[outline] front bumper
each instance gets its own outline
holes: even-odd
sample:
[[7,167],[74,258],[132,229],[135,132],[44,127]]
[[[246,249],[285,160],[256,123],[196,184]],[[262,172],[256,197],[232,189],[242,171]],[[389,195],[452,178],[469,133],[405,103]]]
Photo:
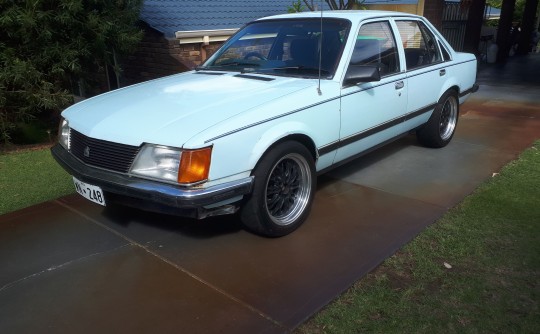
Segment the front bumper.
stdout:
[[213,215],[208,212],[216,209],[209,210],[204,208],[250,193],[253,185],[253,176],[205,188],[188,188],[160,182],[133,177],[129,175],[105,170],[86,165],[72,155],[60,145],[57,144],[51,148],[51,153],[58,163],[70,174],[84,182],[101,187],[108,196],[107,200],[111,199],[116,202],[152,211],[198,218]]

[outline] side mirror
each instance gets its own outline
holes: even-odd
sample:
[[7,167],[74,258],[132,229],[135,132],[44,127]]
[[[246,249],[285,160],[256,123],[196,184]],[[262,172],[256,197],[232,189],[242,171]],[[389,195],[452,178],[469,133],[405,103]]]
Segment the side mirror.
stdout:
[[380,72],[378,66],[368,65],[353,65],[351,64],[348,69],[346,73],[344,81],[344,85],[355,85],[359,83],[371,82],[380,81]]

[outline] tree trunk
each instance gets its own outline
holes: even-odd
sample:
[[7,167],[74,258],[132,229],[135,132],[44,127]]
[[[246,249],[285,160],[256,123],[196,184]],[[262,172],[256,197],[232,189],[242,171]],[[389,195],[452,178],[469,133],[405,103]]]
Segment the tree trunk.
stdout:
[[501,15],[497,35],[497,43],[498,47],[497,62],[500,63],[506,63],[512,43],[510,34],[512,26],[512,22],[515,5],[516,0],[503,0],[501,11]]
[[113,47],[113,52],[114,70],[116,79],[117,87],[118,88],[120,88],[120,67],[119,63],[117,61],[116,53],[114,48]]
[[107,83],[108,91],[109,91],[113,90],[111,89],[110,78],[108,69],[108,65],[106,61],[104,61],[105,74]]
[[470,8],[469,9],[466,27],[466,31],[464,41],[464,51],[471,53],[478,54],[478,49],[483,21],[484,11],[486,0],[473,0]]
[[518,47],[516,53],[522,55],[527,54],[530,50],[531,42],[531,38],[532,32],[538,28],[534,26],[535,22],[535,17],[537,12],[538,0],[527,0],[525,6],[522,19],[522,28],[518,43]]

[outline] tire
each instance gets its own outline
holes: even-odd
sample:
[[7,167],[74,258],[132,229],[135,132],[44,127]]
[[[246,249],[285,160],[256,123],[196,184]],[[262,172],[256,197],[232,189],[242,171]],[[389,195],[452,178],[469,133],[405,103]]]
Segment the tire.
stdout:
[[252,174],[255,178],[253,192],[241,208],[240,217],[245,228],[253,233],[268,237],[278,237],[286,235],[297,229],[308,217],[312,204],[317,182],[313,157],[306,147],[296,141],[286,141],[278,144],[265,154],[258,163]]
[[459,112],[459,102],[456,91],[452,90],[449,90],[441,97],[432,115],[426,124],[416,132],[417,137],[420,143],[425,146],[435,148],[441,148],[447,145],[451,140],[455,132],[458,120]]

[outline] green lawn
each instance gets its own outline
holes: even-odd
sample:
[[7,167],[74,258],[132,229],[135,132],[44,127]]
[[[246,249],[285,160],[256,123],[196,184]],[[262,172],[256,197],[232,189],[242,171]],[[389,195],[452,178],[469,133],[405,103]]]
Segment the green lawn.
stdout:
[[43,149],[29,151],[0,154],[0,214],[2,214],[72,193],[74,189],[71,178],[56,162],[52,157],[49,149]]
[[428,228],[416,238],[365,278],[357,282],[354,286],[297,330],[298,333],[540,333],[540,314],[538,301],[540,293],[540,141],[522,154],[519,160],[509,164],[500,173],[469,196],[457,207],[451,210],[439,221]]

